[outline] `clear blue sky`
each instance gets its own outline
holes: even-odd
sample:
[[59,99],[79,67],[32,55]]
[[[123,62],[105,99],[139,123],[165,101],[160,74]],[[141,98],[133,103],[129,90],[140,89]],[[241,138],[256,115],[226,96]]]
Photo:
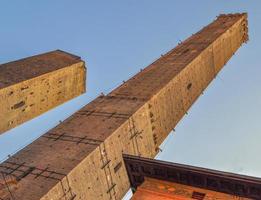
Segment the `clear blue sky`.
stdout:
[[249,18],[250,41],[240,49],[210,86],[190,110],[188,115],[179,123],[175,133],[170,135],[162,146],[163,151],[158,157],[165,160],[245,174],[261,177],[261,160],[260,156],[261,148],[261,75],[260,59],[261,45],[261,0],[255,0],[248,1],[242,0],[233,1],[221,0],[203,0],[199,1],[191,0],[160,0],[117,0],[105,1],[71,0],[19,1],[1,0],[0,5],[0,64],[13,60],[56,49],[61,49],[79,55],[87,62],[88,70],[88,90],[86,94],[0,136],[0,160],[32,141],[51,128],[90,101],[101,92],[107,92],[152,62],[163,53],[176,46],[179,40],[183,40],[210,22],[220,13],[239,12],[248,12]]

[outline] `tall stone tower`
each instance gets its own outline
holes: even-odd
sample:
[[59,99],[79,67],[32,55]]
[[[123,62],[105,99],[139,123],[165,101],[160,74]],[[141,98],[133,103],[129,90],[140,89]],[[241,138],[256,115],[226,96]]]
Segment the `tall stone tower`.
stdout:
[[[65,121],[1,164],[0,169],[3,179],[1,199],[38,200],[79,199],[86,200],[121,199],[130,186],[122,158],[123,153],[152,158],[159,152],[159,146],[184,115],[199,96],[240,46],[248,40],[247,19],[247,14],[231,14],[227,15],[221,15],[213,22],[183,42],[130,79],[107,95],[101,95]],[[7,184],[6,179],[13,180]]]

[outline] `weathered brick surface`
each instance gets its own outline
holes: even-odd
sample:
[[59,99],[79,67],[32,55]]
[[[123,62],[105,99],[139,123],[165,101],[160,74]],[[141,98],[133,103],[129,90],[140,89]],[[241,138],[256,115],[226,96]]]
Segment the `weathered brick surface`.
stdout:
[[[121,199],[129,187],[128,178],[122,160],[122,153],[137,155],[153,158],[159,151],[158,147],[187,111],[230,57],[247,39],[246,14],[237,14],[233,15],[223,15],[208,26],[182,43],[126,82],[105,96],[100,96],[62,123],[0,165],[0,169],[6,176],[18,176],[18,183],[9,185],[11,193],[6,189],[4,199],[10,198],[11,194],[19,199],[34,200],[39,199],[43,200],[72,199]],[[24,170],[11,172],[19,163],[32,167],[30,171],[24,174]],[[228,53],[224,50],[229,45]],[[9,166],[12,161],[14,166]]]
[[85,92],[85,69],[84,62],[78,57],[58,50],[4,64],[0,65],[0,134],[23,123],[79,95]]

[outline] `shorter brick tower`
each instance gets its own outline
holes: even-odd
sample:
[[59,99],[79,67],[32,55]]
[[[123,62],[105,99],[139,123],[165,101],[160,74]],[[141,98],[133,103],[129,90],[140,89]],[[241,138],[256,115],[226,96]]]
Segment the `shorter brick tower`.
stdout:
[[85,84],[86,70],[84,62],[77,56],[58,50],[54,51],[30,57],[0,65],[0,134],[42,114],[47,111],[85,92]]

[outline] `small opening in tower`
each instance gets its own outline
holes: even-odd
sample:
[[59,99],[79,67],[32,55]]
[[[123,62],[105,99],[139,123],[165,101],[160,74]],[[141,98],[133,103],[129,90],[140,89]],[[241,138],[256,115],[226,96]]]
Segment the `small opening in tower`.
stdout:
[[192,83],[189,83],[187,86],[188,91],[192,86]]
[[203,200],[205,198],[205,194],[203,193],[198,192],[194,191],[192,194],[192,199]]

